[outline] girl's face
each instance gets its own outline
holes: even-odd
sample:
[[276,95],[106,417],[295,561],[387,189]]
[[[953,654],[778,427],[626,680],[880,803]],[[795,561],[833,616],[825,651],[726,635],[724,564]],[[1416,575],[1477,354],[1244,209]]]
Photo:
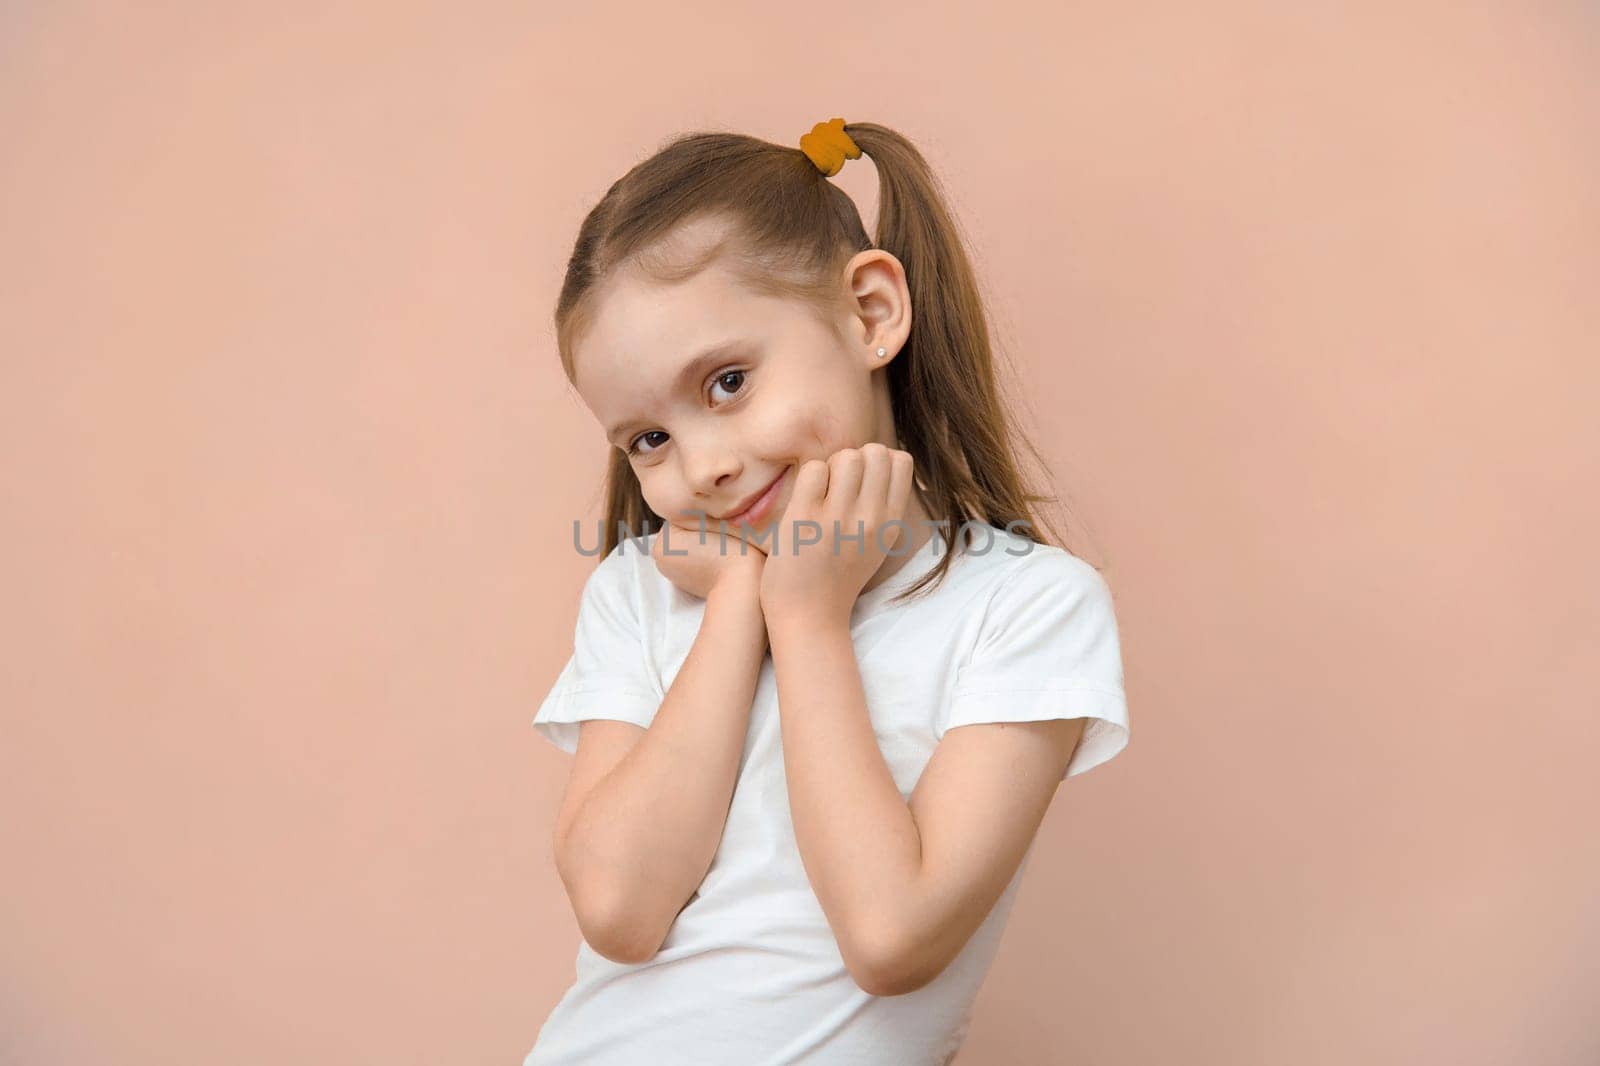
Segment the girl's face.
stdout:
[[575,386],[613,444],[625,451],[652,510],[670,523],[694,529],[703,522],[714,530],[719,518],[763,532],[782,517],[800,464],[873,441],[897,447],[885,368],[903,343],[911,325],[909,300],[900,263],[883,251],[869,250],[853,258],[841,279],[854,299],[842,297],[837,319],[844,342],[800,303],[753,293],[715,263],[686,281],[666,286],[627,272],[606,285],[591,325],[574,347]]

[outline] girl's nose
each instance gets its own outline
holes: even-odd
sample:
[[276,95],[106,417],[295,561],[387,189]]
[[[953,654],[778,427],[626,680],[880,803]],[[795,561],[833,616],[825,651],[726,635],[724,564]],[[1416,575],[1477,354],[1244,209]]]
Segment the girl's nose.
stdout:
[[682,452],[687,456],[685,474],[690,490],[704,498],[714,501],[720,492],[725,489],[730,478],[736,478],[740,468],[739,460],[733,452],[717,443],[707,442],[691,452]]

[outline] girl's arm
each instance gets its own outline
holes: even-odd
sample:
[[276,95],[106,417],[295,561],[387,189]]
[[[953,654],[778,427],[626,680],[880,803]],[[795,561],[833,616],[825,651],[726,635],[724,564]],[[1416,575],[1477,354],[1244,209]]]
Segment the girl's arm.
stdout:
[[729,573],[709,591],[702,623],[690,652],[646,731],[633,726],[637,740],[608,768],[585,756],[582,739],[555,830],[555,861],[584,937],[597,952],[617,962],[643,962],[654,956],[679,912],[702,881],[719,845],[746,737],[755,685],[767,648],[766,626],[760,607],[758,570]]
[[769,616],[791,818],[804,866],[854,980],[873,995],[899,995],[918,989],[942,972],[984,920],[1022,862],[1084,728],[1083,719],[982,724],[951,730],[935,749],[908,803],[900,794],[873,733],[848,621],[826,615]]

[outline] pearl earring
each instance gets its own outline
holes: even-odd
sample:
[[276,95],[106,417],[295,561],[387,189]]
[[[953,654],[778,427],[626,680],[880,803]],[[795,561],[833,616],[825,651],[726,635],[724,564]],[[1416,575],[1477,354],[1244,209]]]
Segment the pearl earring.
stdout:
[[879,358],[883,358],[887,356],[887,351],[885,347],[877,347],[877,355]]

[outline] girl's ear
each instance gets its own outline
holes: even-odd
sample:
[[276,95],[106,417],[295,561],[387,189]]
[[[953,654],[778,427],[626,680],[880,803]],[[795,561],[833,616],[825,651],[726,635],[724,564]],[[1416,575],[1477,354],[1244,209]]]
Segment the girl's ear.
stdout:
[[887,365],[903,346],[910,332],[912,311],[910,295],[903,266],[895,256],[881,249],[868,249],[856,254],[847,264],[845,271],[846,283],[851,295],[852,312],[858,324],[857,334],[861,339],[864,359],[871,368]]

